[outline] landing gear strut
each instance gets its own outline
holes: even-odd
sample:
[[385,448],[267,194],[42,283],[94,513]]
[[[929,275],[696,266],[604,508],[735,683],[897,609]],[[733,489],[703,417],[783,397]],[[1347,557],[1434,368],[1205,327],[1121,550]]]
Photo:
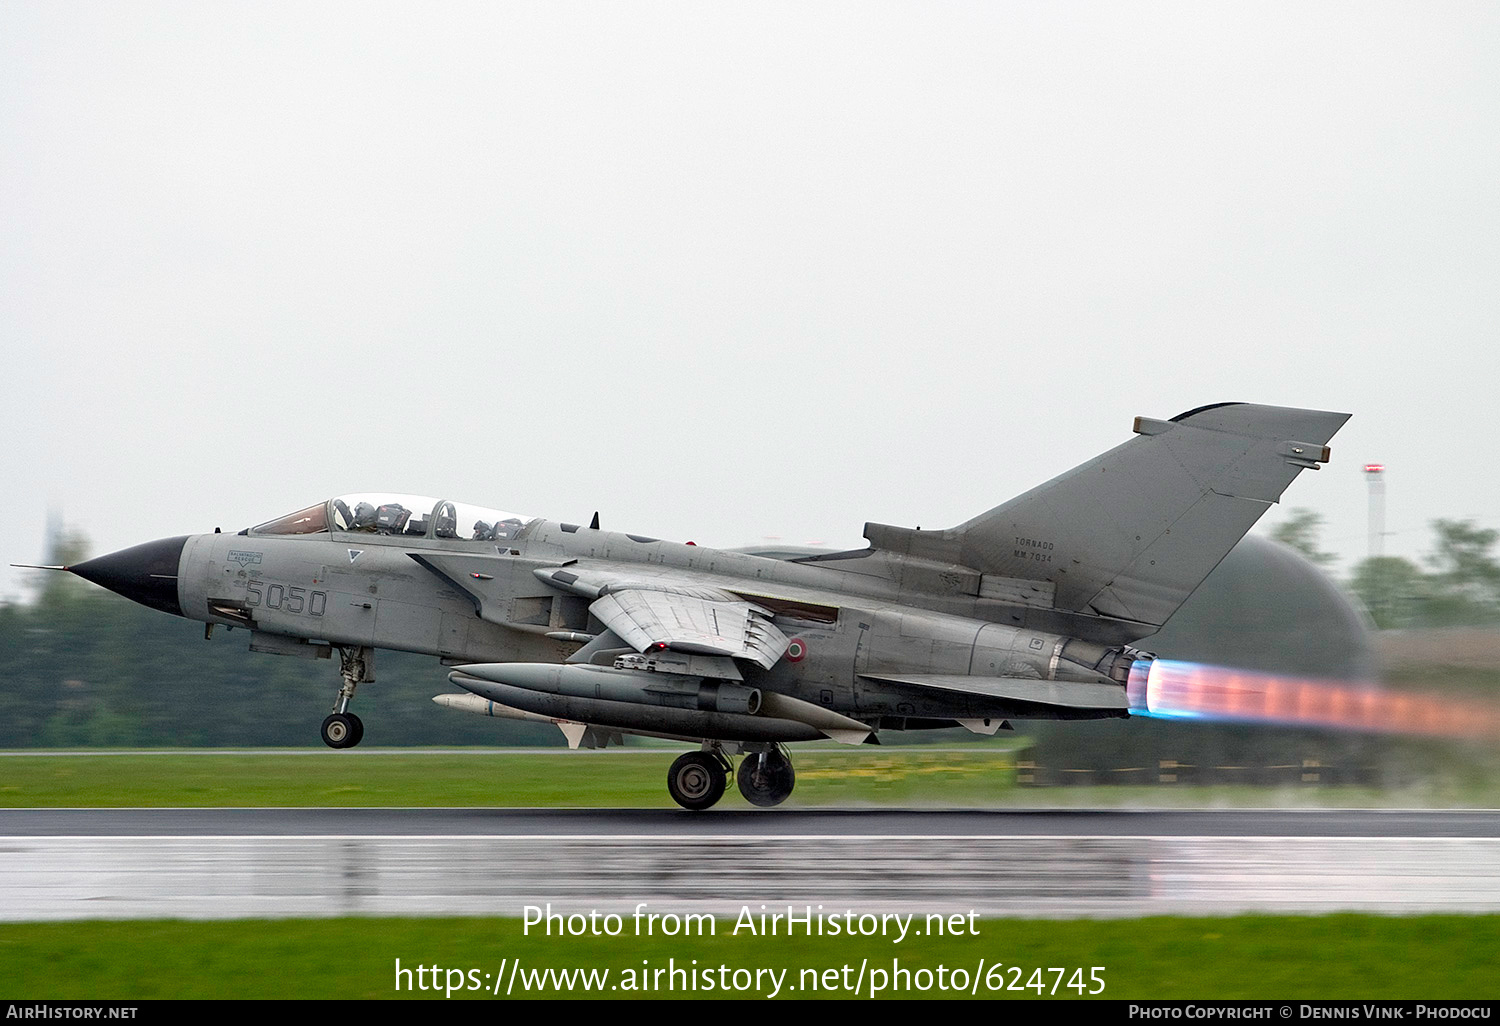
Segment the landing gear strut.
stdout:
[[684,754],[674,761],[669,769],[667,783],[670,796],[682,807],[696,811],[710,808],[719,801],[726,789],[729,766],[727,758],[717,751],[698,751]]
[[791,761],[779,744],[760,751],[747,753],[741,761],[737,775],[737,783],[742,796],[752,804],[762,807],[772,807],[781,803],[791,794],[795,784],[795,775]]
[[359,717],[348,710],[357,685],[374,681],[373,650],[367,647],[339,648],[342,683],[332,713],[324,719],[321,728],[322,741],[330,747],[337,749],[350,748],[359,744],[364,734],[363,724]]

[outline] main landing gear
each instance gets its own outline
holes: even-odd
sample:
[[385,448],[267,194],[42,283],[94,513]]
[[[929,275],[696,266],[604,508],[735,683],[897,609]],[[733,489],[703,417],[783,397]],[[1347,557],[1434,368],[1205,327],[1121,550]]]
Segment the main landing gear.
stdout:
[[673,800],[683,807],[694,811],[708,809],[718,802],[725,792],[728,773],[732,765],[720,749],[686,753],[675,760],[670,767],[667,780],[668,789]]
[[[720,743],[706,743],[704,750],[687,753],[677,758],[669,768],[667,783],[671,798],[684,808],[697,811],[710,808],[720,800],[725,792],[729,775],[735,770]],[[790,760],[781,745],[753,745],[744,753],[736,777],[738,788],[746,800],[759,807],[772,807],[780,804],[792,793],[796,778]]]
[[792,792],[795,785],[795,775],[791,761],[781,746],[773,746],[763,751],[746,754],[742,760],[737,775],[737,783],[742,796],[752,804],[762,807],[773,807],[783,802]]
[[374,681],[373,649],[365,647],[351,648],[339,648],[342,684],[332,712],[321,724],[321,736],[325,744],[334,749],[350,748],[359,744],[364,734],[362,719],[347,710],[358,684]]

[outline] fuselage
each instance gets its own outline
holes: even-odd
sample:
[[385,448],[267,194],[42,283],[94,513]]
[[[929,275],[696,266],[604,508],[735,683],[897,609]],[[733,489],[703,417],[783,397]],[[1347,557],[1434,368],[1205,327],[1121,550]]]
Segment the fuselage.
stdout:
[[[98,583],[187,618],[253,630],[260,650],[296,652],[298,646],[384,648],[427,654],[449,664],[564,663],[602,629],[589,613],[590,599],[560,590],[545,577],[560,568],[589,566],[649,588],[659,579],[664,590],[696,585],[727,592],[766,609],[792,645],[770,669],[742,664],[744,685],[797,699],[881,727],[934,726],[990,717],[1122,715],[1118,712],[1067,710],[1000,697],[905,686],[885,678],[919,675],[1122,683],[1123,676],[1094,669],[1109,648],[1025,623],[1029,610],[963,592],[958,577],[895,572],[879,559],[793,562],[538,519],[517,518],[503,536],[459,537],[439,513],[450,504],[438,503],[420,533],[353,526],[331,499],[323,515],[306,511],[235,534],[204,534],[157,542],[72,568],[87,578],[91,565],[148,549],[154,562],[146,594],[133,594],[114,579]],[[180,540],[172,594],[166,569]],[[541,710],[556,716],[570,706],[553,701]]]
[[341,689],[321,733],[333,749],[359,744],[364,724],[349,708],[358,685],[373,681],[376,648],[426,653],[455,668],[448,679],[465,693],[434,696],[438,704],[464,711],[554,722],[574,746],[612,744],[624,733],[656,734],[702,744],[671,764],[667,789],[684,808],[710,808],[726,789],[730,748],[743,755],[736,784],[751,803],[774,806],[791,794],[794,775],[780,743],[826,737],[851,745],[876,741],[880,731],[956,725],[991,734],[1011,718],[1081,719],[1128,716],[1132,707],[1148,709],[1157,664],[1130,644],[1162,627],[1300,472],[1329,461],[1328,441],[1349,415],[1242,403],[1215,403],[1167,419],[1135,418],[1132,439],[954,527],[932,532],[867,522],[868,549],[782,560],[602,530],[510,514],[450,501],[372,493],[335,498],[240,532],[165,539],[65,568],[154,608],[218,625],[249,628],[254,651],[318,657],[338,653]]

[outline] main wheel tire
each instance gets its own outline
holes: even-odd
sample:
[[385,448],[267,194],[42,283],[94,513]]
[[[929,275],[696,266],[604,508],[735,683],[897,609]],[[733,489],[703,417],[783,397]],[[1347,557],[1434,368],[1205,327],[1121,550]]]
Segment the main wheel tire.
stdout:
[[348,743],[348,747],[354,747],[360,744],[364,735],[364,726],[361,718],[355,714],[346,713],[351,722],[353,730],[352,735],[352,740]]
[[667,780],[668,790],[674,801],[684,808],[697,811],[710,808],[720,800],[727,786],[727,773],[719,760],[709,753],[698,751],[684,754],[674,761],[669,769]]
[[331,748],[342,749],[350,747],[357,742],[356,729],[362,735],[362,729],[355,726],[357,720],[352,715],[335,713],[326,717],[321,726],[322,741]]
[[741,761],[737,775],[737,785],[743,797],[752,804],[761,807],[773,807],[785,801],[793,791],[795,784],[795,775],[791,761],[778,750],[774,750],[746,755]]

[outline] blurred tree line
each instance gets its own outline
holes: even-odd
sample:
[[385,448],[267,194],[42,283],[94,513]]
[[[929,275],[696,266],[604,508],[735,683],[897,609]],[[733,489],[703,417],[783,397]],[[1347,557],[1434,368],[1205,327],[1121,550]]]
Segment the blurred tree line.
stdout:
[[[1500,531],[1477,527],[1472,520],[1433,520],[1434,548],[1425,560],[1426,569],[1405,557],[1383,556],[1368,558],[1356,564],[1345,584],[1349,592],[1360,600],[1376,626],[1382,629],[1492,624],[1500,620],[1500,565],[1492,551],[1500,535]],[[1299,551],[1314,564],[1327,569],[1338,557],[1319,548],[1322,518],[1310,510],[1298,508],[1271,532],[1272,538]]]
[[[0,747],[145,746],[319,746],[318,725],[332,709],[339,681],[337,660],[310,660],[247,652],[250,631],[216,629],[210,641],[204,641],[204,625],[151,610],[65,573],[43,572],[35,600],[28,604],[0,604]],[[377,680],[359,688],[355,707],[367,724],[370,745],[446,745],[559,744],[563,737],[555,727],[480,717],[442,708],[430,701],[434,694],[454,691],[438,659],[382,650],[376,656]],[[47,562],[67,565],[87,556],[85,540],[75,534],[61,537]]]

